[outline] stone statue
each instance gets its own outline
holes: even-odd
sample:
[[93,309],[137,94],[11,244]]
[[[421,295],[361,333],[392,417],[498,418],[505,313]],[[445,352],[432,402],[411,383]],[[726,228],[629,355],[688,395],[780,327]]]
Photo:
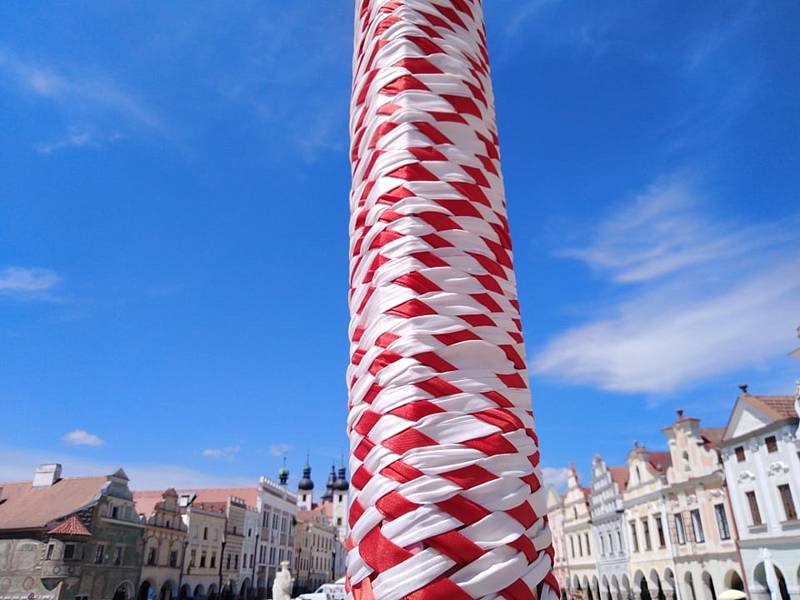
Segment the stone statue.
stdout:
[[276,575],[272,588],[272,596],[273,600],[291,600],[291,596],[294,580],[291,575],[289,569],[289,561],[283,560],[280,564],[281,569]]

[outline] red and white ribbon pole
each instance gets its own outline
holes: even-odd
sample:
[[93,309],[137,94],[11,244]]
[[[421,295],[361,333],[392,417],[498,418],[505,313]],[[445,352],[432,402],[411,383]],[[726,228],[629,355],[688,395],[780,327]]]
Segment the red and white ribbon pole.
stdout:
[[534,429],[499,155],[482,7],[479,0],[357,0],[350,131],[352,170],[350,256],[351,363],[348,370],[352,485],[347,565],[347,592],[357,600],[505,598],[509,600],[559,597],[552,569],[551,539],[545,516],[545,492],[540,483],[538,442]]

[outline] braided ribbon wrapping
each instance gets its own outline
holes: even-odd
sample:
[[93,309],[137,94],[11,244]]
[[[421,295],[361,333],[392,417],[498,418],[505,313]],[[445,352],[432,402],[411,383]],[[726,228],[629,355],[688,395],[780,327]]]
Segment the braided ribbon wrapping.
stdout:
[[351,126],[351,363],[348,370],[352,483],[347,564],[347,594],[357,600],[494,598],[555,600],[559,595],[552,571],[551,539],[545,515],[545,491],[540,484],[538,443],[534,430],[499,156],[482,8],[479,0],[357,0]]

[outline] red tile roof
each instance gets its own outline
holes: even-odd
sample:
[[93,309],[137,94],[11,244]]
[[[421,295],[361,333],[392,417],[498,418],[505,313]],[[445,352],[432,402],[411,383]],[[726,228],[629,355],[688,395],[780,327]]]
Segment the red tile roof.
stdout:
[[178,494],[192,493],[196,494],[195,505],[199,502],[206,503],[220,503],[227,505],[228,497],[235,497],[243,499],[248,507],[255,509],[257,505],[257,487],[224,488],[208,488],[177,490]]
[[775,396],[753,395],[746,394],[741,396],[743,400],[749,403],[760,411],[764,413],[775,421],[792,418],[797,418],[798,416],[794,406],[795,398],[791,396]]
[[73,515],[59,525],[48,532],[51,535],[78,536],[92,536],[91,532],[86,527],[75,515]]
[[652,466],[659,471],[666,472],[666,470],[671,464],[671,455],[669,452],[662,451],[658,452],[649,452],[649,461]]
[[157,506],[163,499],[163,492],[159,491],[148,491],[144,492],[134,491],[133,496],[136,513],[148,517],[153,515]]
[[629,469],[626,467],[609,467],[608,469],[611,474],[612,480],[616,485],[619,492],[625,491],[629,476]]
[[98,499],[101,489],[107,483],[107,476],[90,477],[63,478],[48,487],[32,487],[32,482],[0,483],[3,490],[3,501],[0,505],[0,530],[31,529],[41,529],[49,526],[55,521],[93,503]]

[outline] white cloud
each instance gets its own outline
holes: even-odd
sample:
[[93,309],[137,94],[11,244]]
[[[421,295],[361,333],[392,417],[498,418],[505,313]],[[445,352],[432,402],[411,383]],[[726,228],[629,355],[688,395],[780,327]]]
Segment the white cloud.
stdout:
[[506,27],[506,37],[512,37],[519,33],[525,23],[537,14],[537,13],[548,5],[558,2],[558,0],[528,0],[524,2],[520,2],[515,11],[513,11]]
[[618,392],[660,394],[691,386],[703,380],[744,367],[760,367],[773,358],[783,358],[788,352],[800,313],[800,256],[791,227],[768,224],[739,228],[704,217],[695,206],[697,196],[685,182],[653,186],[629,206],[599,226],[596,237],[586,248],[570,250],[564,254],[581,259],[629,291],[622,301],[599,308],[599,317],[558,334],[533,356],[532,368],[535,373]]
[[566,486],[569,474],[569,469],[565,467],[542,467],[542,473],[543,483],[545,487],[553,487],[561,491]]
[[657,279],[693,266],[744,255],[763,248],[785,237],[775,225],[766,225],[737,228],[716,222],[698,212],[699,194],[688,180],[677,178],[655,183],[611,218],[600,224],[591,243],[587,247],[568,249],[561,252],[563,256],[579,259],[601,272],[609,274],[616,283],[636,283]]
[[8,267],[0,272],[0,295],[15,296],[38,296],[57,287],[63,279],[54,271],[49,269],[22,267]]
[[106,442],[98,436],[81,429],[77,429],[67,433],[62,437],[62,441],[68,445],[77,446],[98,446],[102,445]]
[[241,450],[239,445],[222,448],[207,448],[202,451],[202,456],[210,458],[221,458],[232,459]]
[[[0,80],[6,79],[21,93],[48,100],[66,115],[73,123],[68,134],[56,142],[41,143],[36,146],[38,151],[46,153],[69,147],[84,147],[118,139],[120,135],[117,131],[121,124],[137,130],[165,135],[166,131],[161,119],[153,110],[109,79],[84,76],[78,73],[63,74],[56,71],[53,67],[27,62],[7,49],[0,48]],[[101,134],[91,133],[86,129],[107,129],[111,130]],[[75,122],[83,125],[76,129]],[[92,127],[86,127],[86,123],[91,123]]]
[[282,457],[287,453],[289,449],[289,445],[284,443],[278,443],[271,446],[269,450],[269,454],[274,457]]
[[230,487],[256,485],[257,477],[244,474],[228,474],[222,476],[195,470],[186,466],[173,464],[133,463],[129,464],[109,463],[44,451],[4,447],[0,446],[0,482],[21,481],[31,481],[37,465],[46,463],[59,462],[63,465],[63,477],[106,475],[112,473],[122,465],[130,479],[130,486],[134,489],[165,489],[169,487],[184,488],[215,487]]
[[98,148],[108,143],[115,142],[125,137],[118,132],[113,133],[109,135],[99,135],[92,130],[80,128],[72,128],[66,135],[48,142],[43,142],[36,145],[35,148],[40,154],[50,154],[62,150],[72,148],[83,148],[85,147]]

